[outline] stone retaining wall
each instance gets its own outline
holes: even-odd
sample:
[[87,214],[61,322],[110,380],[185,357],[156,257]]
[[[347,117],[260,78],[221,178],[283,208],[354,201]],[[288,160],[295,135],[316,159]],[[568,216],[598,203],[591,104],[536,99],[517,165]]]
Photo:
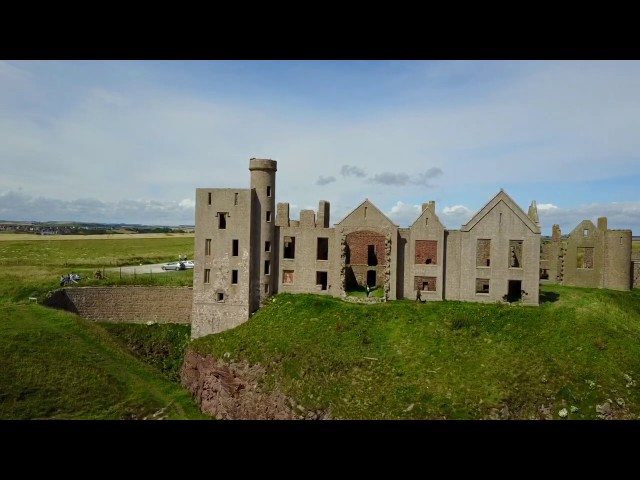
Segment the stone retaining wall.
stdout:
[[144,323],[148,322],[190,324],[193,295],[192,287],[125,286],[113,286],[111,287],[73,287],[56,290],[44,303],[48,306],[73,312],[88,320],[134,323]]

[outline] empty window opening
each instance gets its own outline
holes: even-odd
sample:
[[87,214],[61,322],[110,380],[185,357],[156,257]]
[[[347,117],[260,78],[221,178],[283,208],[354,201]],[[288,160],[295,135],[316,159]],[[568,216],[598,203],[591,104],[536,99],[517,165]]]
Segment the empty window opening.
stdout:
[[376,266],[378,263],[376,252],[376,245],[368,245],[368,261],[367,265],[370,266]]
[[477,239],[476,264],[477,267],[486,267],[490,266],[490,261],[491,239]]
[[204,282],[205,284],[209,284],[210,282],[210,269],[205,269],[204,272]]
[[317,260],[328,260],[329,239],[327,238],[318,238],[317,241]]
[[219,229],[226,229],[226,212],[218,212],[217,217],[218,215],[219,221]]
[[231,283],[234,284],[238,284],[238,270],[232,270],[232,278]]
[[427,277],[427,281],[423,283],[423,290],[428,291],[436,291],[436,277]]
[[212,193],[210,192],[208,192],[208,205],[211,205],[212,203]]
[[619,240],[620,245],[622,245],[623,241],[623,239],[621,236]]
[[364,218],[366,218],[367,214],[367,208],[365,205],[364,210]]
[[232,256],[238,256],[239,252],[239,240],[237,239],[233,239],[232,242]]
[[270,275],[270,262],[269,260],[265,260],[264,263],[264,275]]
[[264,292],[266,295],[269,294],[269,285],[270,284],[266,283],[264,285]]
[[423,291],[436,291],[436,277],[424,276],[414,276],[414,290]]
[[522,268],[522,262],[523,240],[510,240],[509,245],[509,268]]
[[489,279],[476,279],[476,284],[475,293],[478,294],[489,294],[490,284]]
[[586,269],[594,269],[594,247],[577,247],[577,268]]
[[265,241],[265,252],[270,252],[271,250],[271,242],[269,241]]
[[429,222],[429,217],[426,217],[425,220],[425,225],[428,226]]
[[271,222],[271,211],[266,211],[266,222]]
[[211,254],[211,239],[205,239],[205,254],[206,256],[210,256]]
[[321,290],[327,290],[328,280],[328,272],[325,272],[319,271],[317,272],[316,273],[316,284],[321,286]]
[[238,193],[235,193],[234,198],[234,205],[238,205]]
[[271,197],[271,186],[267,186],[266,189],[267,187],[267,197]]
[[222,292],[217,292],[216,297],[217,302],[224,302],[224,293]]
[[499,213],[499,224],[501,224],[502,218],[502,213]]
[[507,302],[514,302],[518,301],[522,299],[522,289],[521,285],[522,281],[520,280],[508,280],[508,285]]
[[437,264],[437,241],[433,240],[415,240],[415,264]]
[[292,270],[283,270],[283,284],[293,284],[294,282],[294,271]]
[[377,282],[376,274],[376,270],[368,270],[367,273],[366,284],[371,287],[376,286],[376,280]]
[[295,257],[295,237],[284,236],[284,253],[283,258],[288,259],[294,259]]
[[584,229],[583,232],[583,236],[587,237],[589,235],[589,231],[588,229]]

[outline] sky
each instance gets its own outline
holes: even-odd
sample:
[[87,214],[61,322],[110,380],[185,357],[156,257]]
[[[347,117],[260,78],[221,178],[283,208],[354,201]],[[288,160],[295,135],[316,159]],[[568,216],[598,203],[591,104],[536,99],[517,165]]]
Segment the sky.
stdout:
[[629,229],[640,236],[640,61],[479,61],[350,60],[212,61],[77,60],[0,61],[0,220],[69,221],[163,225],[194,225],[195,188],[249,188],[249,158],[269,158],[277,161],[276,202],[290,202],[292,220],[301,209],[317,209],[320,199],[331,203],[331,224],[335,224],[367,198],[401,227],[409,227],[418,217],[422,203],[434,200],[440,221],[449,229],[459,229],[502,189],[525,211],[536,200],[543,234],[549,236],[555,223],[567,234],[582,221],[608,216],[610,229]]

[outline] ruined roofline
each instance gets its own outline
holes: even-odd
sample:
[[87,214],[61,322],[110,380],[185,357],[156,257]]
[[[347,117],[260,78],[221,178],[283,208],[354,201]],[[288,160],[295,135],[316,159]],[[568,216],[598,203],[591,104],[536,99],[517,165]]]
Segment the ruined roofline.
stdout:
[[467,223],[462,225],[460,230],[465,232],[469,231],[501,201],[503,201],[529,228],[534,234],[541,234],[541,227],[534,222],[504,190],[500,188],[500,191],[493,197],[479,210],[475,213]]
[[257,170],[277,171],[277,161],[270,159],[265,159],[251,158],[249,168],[250,171]]
[[[306,215],[302,212],[313,212],[314,220],[314,224],[316,228],[332,228],[329,226],[326,227],[319,224],[322,215],[320,215],[322,207],[327,205],[328,209],[327,214],[330,215],[330,202],[327,200],[319,200],[317,209],[311,208],[307,208],[299,209],[297,219],[291,218],[290,213],[290,202],[278,202],[276,205],[276,226],[281,226],[285,227],[292,226],[302,226],[303,219]],[[287,218],[281,218],[281,213]],[[294,225],[290,224],[294,221]]]
[[204,190],[213,192],[216,191],[226,191],[241,192],[253,190],[250,188],[232,188],[228,187],[222,188],[197,187],[196,190]]
[[334,223],[334,227],[339,225],[345,221],[349,217],[356,212],[359,208],[365,204],[369,204],[378,212],[392,225],[397,228],[400,226],[394,222],[383,212],[373,203],[366,197],[362,202],[355,207],[338,222]]
[[584,229],[585,225],[588,225],[590,229],[591,227],[595,230],[600,231],[602,230],[598,228],[596,224],[591,221],[591,220],[586,219],[581,221],[572,229],[568,235],[568,237],[574,236],[574,234],[578,236],[582,236],[582,230]]
[[442,222],[436,212],[435,205],[435,201],[430,201],[427,203],[423,203],[420,214],[418,216],[414,221],[409,227],[410,229],[418,225],[420,220],[428,213],[425,212],[430,211],[433,215],[442,228],[446,229],[446,226]]

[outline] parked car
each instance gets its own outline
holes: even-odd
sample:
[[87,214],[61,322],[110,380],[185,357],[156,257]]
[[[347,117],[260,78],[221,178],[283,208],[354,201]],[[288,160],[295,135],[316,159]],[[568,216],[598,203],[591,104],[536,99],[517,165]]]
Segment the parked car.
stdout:
[[186,269],[186,265],[183,269],[180,264],[185,262],[181,262],[175,261],[177,262],[171,262],[164,265],[163,264],[161,268],[166,271],[169,270],[176,270]]
[[192,260],[187,260],[183,262],[185,266],[186,269],[193,269],[195,264],[196,263]]

